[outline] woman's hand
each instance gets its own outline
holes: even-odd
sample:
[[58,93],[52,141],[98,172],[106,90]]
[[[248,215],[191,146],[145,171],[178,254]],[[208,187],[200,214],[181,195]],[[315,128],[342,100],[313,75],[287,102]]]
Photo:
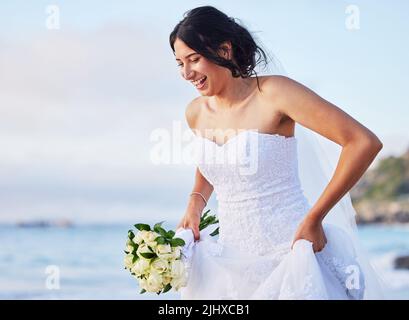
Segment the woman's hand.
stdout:
[[321,220],[314,219],[306,216],[299,226],[296,232],[291,248],[292,249],[295,242],[300,239],[304,239],[309,241],[313,243],[313,249],[314,253],[320,251],[324,248],[327,241],[323,228]]
[[196,210],[187,210],[184,216],[178,225],[176,229],[176,230],[182,227],[186,229],[192,229],[194,236],[195,241],[200,239],[199,227],[201,215],[201,212]]

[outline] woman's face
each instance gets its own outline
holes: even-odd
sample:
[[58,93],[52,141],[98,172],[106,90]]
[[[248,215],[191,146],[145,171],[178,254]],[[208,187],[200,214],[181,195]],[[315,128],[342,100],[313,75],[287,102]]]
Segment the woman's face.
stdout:
[[229,75],[231,78],[231,73],[229,69],[220,66],[210,61],[190,48],[181,40],[177,38],[174,43],[175,55],[177,63],[180,69],[181,74],[184,79],[192,83],[202,95],[211,96],[219,92],[228,79]]

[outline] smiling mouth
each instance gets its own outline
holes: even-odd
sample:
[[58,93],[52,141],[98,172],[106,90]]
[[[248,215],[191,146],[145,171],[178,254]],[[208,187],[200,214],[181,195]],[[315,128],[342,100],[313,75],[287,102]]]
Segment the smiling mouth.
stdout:
[[206,76],[203,77],[195,81],[192,81],[193,85],[198,89],[202,88],[203,87],[205,82],[207,78]]

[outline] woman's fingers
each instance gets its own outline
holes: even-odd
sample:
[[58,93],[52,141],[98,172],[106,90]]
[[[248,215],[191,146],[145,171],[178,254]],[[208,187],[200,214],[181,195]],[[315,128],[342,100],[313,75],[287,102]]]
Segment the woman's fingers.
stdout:
[[190,217],[183,217],[185,218],[181,220],[177,227],[177,229],[182,228],[187,229],[191,229],[193,232],[195,241],[200,239],[200,235],[198,221],[190,219],[188,218]]
[[318,252],[322,250],[322,243],[318,242],[319,241],[314,241],[313,244],[313,251],[314,253]]
[[194,236],[194,238],[196,241],[200,239],[200,235],[199,230],[198,228],[192,228]]
[[195,226],[189,224],[189,223],[182,222],[177,226],[176,230],[180,229],[178,228],[191,229],[194,235],[194,239],[197,240],[201,239],[200,238],[200,235],[199,228]]

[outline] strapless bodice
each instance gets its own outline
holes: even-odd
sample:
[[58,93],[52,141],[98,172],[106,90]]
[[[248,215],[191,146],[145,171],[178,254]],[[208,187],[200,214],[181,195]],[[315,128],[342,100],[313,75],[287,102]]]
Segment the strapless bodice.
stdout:
[[298,173],[297,150],[297,140],[295,136],[287,137],[276,134],[269,134],[251,130],[245,130],[232,137],[224,145],[219,145],[205,137],[196,136],[196,146],[195,159],[197,166],[204,177],[213,185],[218,205],[218,213],[220,230],[219,239],[221,243],[229,243],[245,250],[255,250],[261,255],[279,246],[288,249],[297,226],[309,208],[308,202],[302,191]]

